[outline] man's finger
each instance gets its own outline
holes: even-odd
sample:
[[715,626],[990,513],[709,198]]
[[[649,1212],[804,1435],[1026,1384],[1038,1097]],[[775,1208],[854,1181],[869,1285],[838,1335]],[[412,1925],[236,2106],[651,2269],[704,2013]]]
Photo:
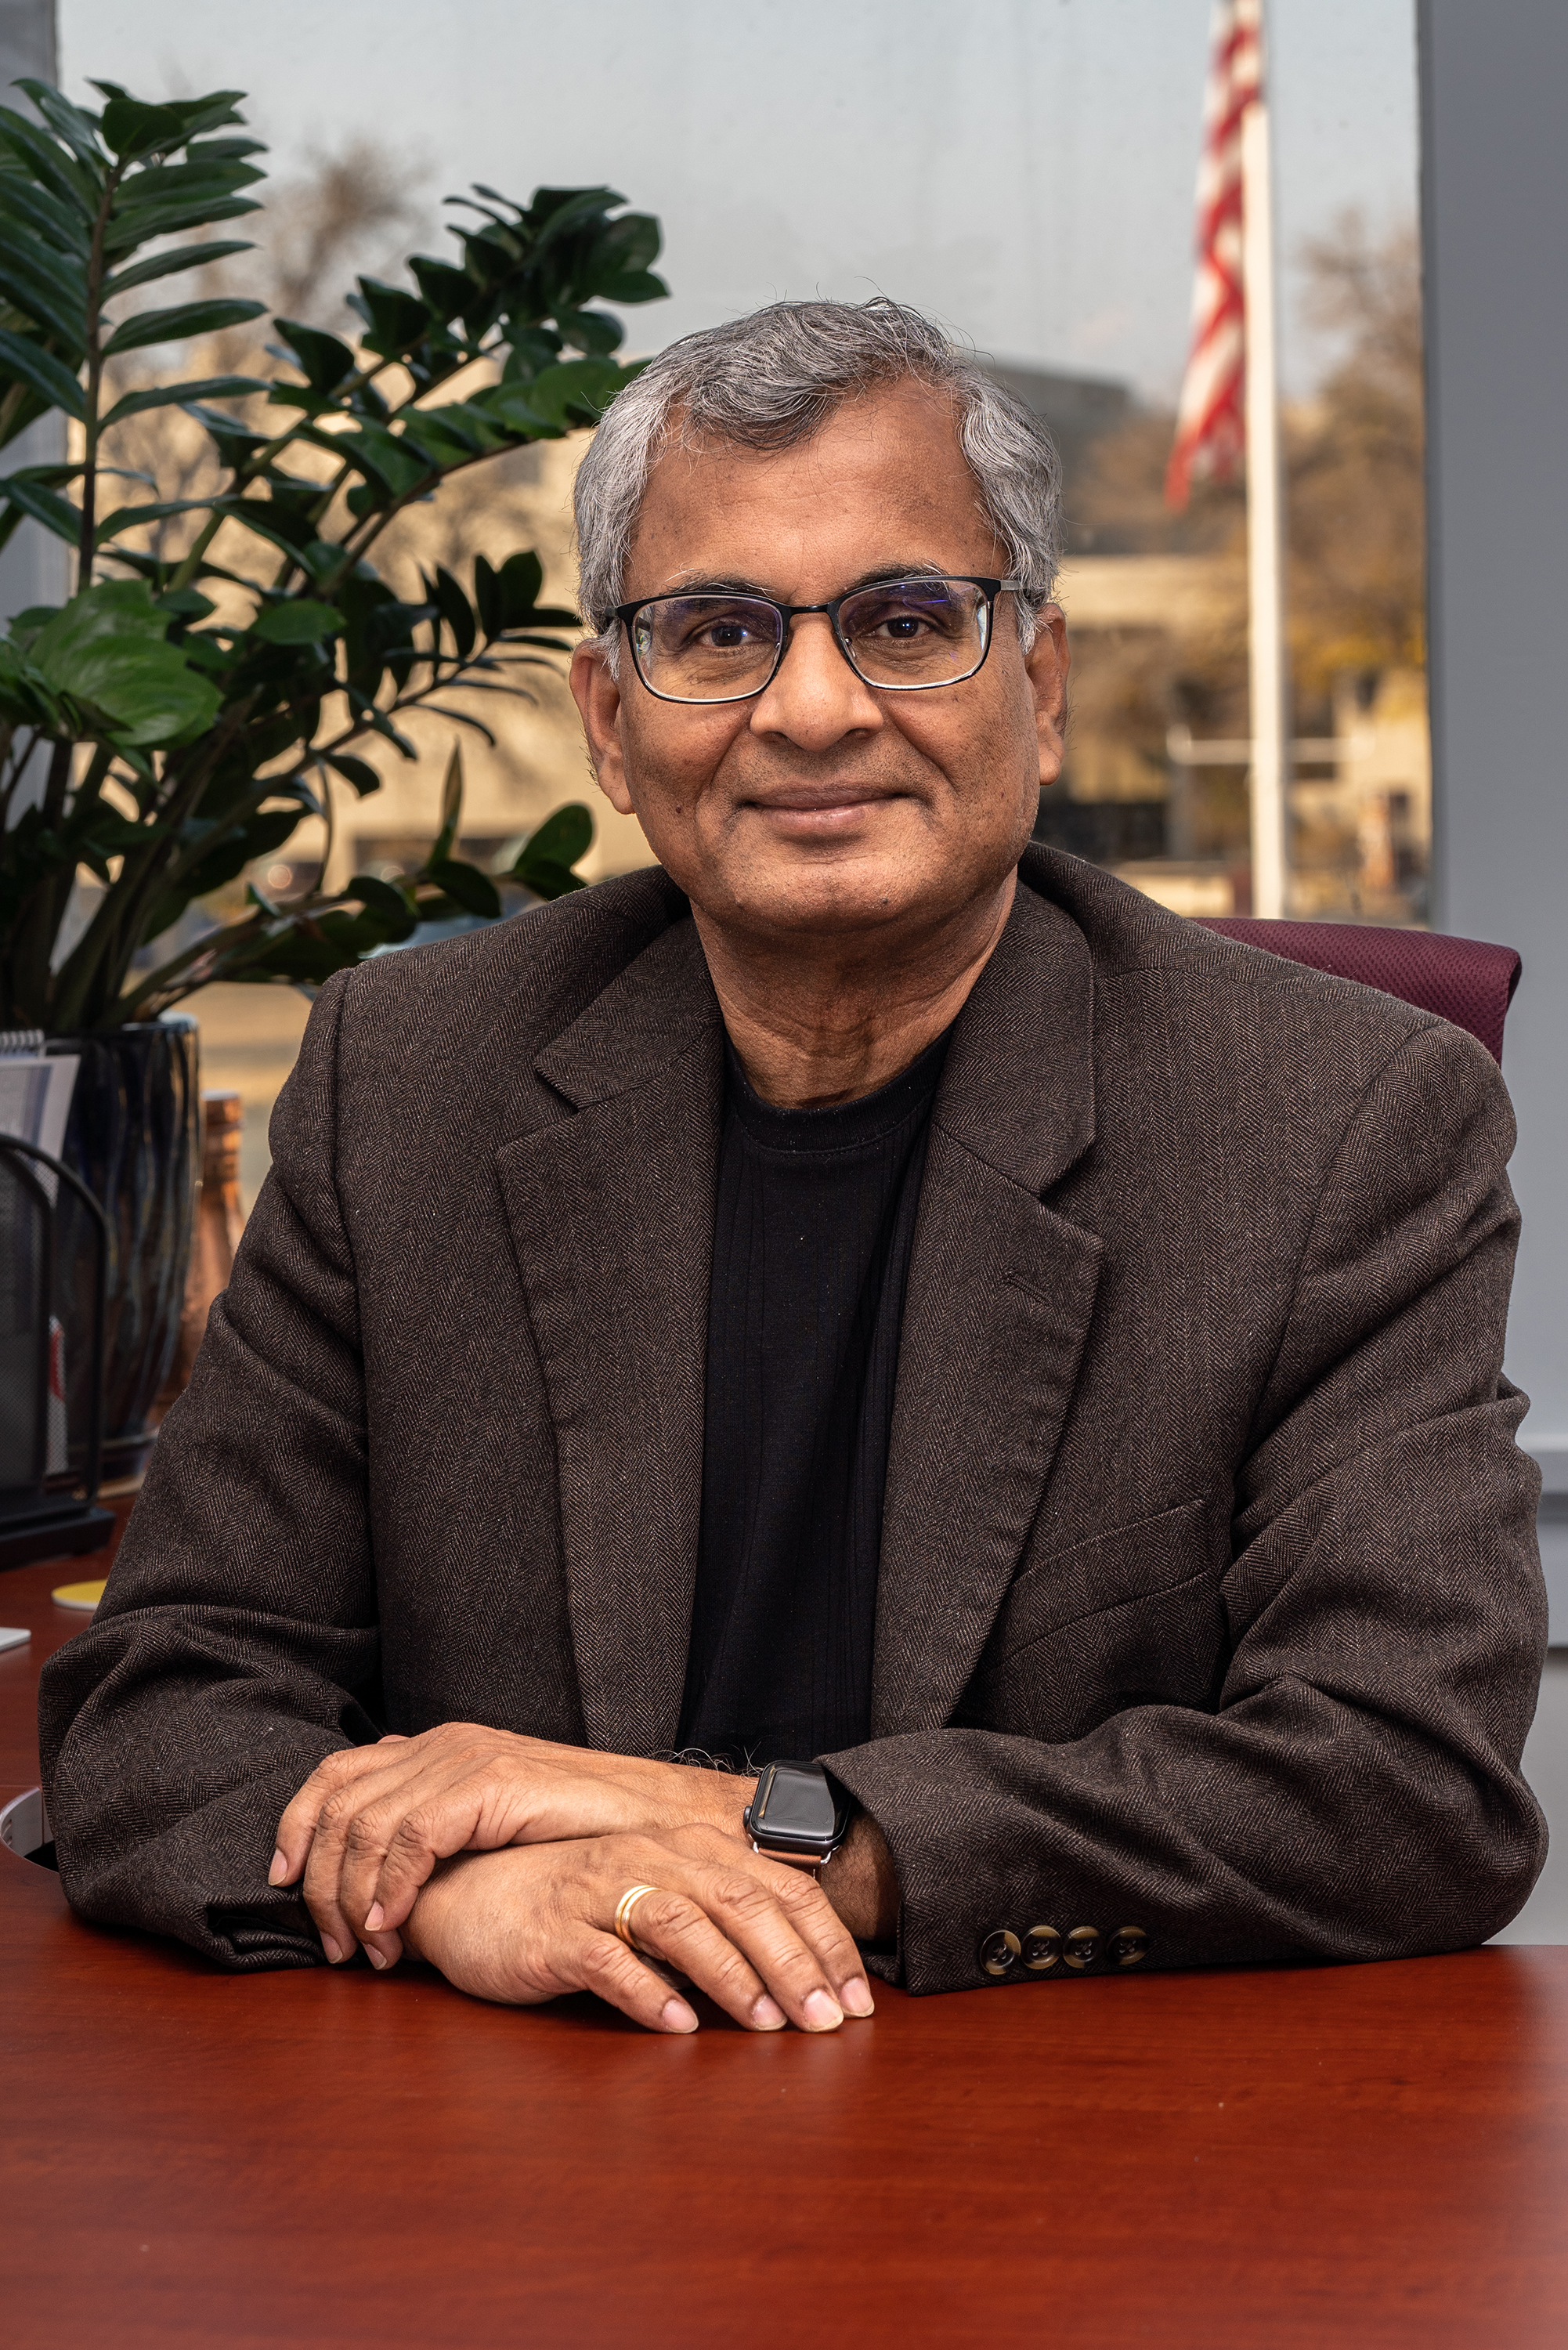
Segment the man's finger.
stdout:
[[797,1933],[817,1959],[844,2012],[860,2017],[871,2014],[874,2004],[861,1952],[820,1882],[813,1875],[777,1865],[776,1875],[787,1882],[774,1882],[775,1895]]
[[483,1790],[470,1783],[427,1794],[421,1782],[420,1799],[410,1806],[404,1788],[369,1804],[352,1819],[343,1840],[337,1899],[344,1912],[371,1932],[400,1926],[437,1863],[463,1850],[483,1847],[492,1840],[479,1833],[484,1810]]
[[725,1940],[743,1955],[774,1999],[798,2028],[814,2032],[836,2029],[843,2021],[845,2010],[828,1970],[801,1927],[820,1931],[814,1904],[802,1897],[820,1890],[807,1882],[798,1886],[789,1881],[793,1874],[778,1867],[766,1873],[735,1867],[706,1870],[696,1887],[701,1905]]
[[405,1745],[411,1742],[400,1737],[364,1747],[346,1747],[326,1757],[310,1774],[282,1814],[275,1834],[275,1848],[268,1882],[275,1886],[294,1881],[305,1866],[322,1804],[341,1787],[387,1767],[389,1759],[381,1750],[387,1744]]
[[639,1960],[613,1933],[589,1931],[567,1968],[579,1987],[589,1990],[649,2030],[677,2034],[696,2031],[699,2019],[687,2002]]
[[742,1952],[727,1939],[699,1903],[682,1892],[653,1887],[636,1903],[629,1924],[639,1946],[674,1967],[747,2029],[775,2031],[786,2023],[786,2015]]

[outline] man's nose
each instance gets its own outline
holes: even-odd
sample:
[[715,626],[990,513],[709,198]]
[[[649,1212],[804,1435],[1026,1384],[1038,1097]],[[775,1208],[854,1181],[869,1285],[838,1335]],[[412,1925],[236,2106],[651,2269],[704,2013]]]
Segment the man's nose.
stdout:
[[848,734],[878,730],[885,721],[875,695],[842,654],[826,614],[807,614],[791,620],[783,660],[772,681],[753,707],[752,731],[783,736],[805,750],[824,751]]

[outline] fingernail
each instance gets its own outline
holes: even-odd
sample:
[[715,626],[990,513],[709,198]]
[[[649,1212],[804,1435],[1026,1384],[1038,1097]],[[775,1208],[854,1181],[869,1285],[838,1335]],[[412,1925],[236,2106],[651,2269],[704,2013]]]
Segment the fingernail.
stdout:
[[329,1963],[337,1964],[342,1960],[344,1953],[335,1939],[323,1932],[321,1938],[322,1947]]
[[842,1986],[840,1995],[841,2003],[846,2013],[858,2017],[867,2016],[874,2012],[874,2002],[867,1981],[857,1976]]
[[756,2029],[772,2031],[782,2028],[787,2021],[783,2011],[771,1996],[763,1992],[758,1999],[752,2009],[752,2022]]
[[376,1970],[384,1970],[390,1963],[389,1958],[375,1947],[368,1943],[363,1946],[370,1964]]
[[689,2033],[698,2029],[698,2019],[695,2013],[684,2001],[677,1997],[670,2000],[662,2009],[660,2021],[666,2030],[674,2033]]
[[804,2002],[803,2013],[808,2028],[816,2031],[832,2030],[843,2022],[843,2011],[830,1994],[822,1990],[814,1990]]
[[275,1887],[286,1881],[289,1872],[289,1863],[283,1850],[279,1848],[275,1851],[268,1876],[269,1886]]
[[382,1906],[379,1901],[371,1906],[366,1916],[365,1924],[367,1930],[375,1931],[380,1929],[384,1921],[384,1911]]

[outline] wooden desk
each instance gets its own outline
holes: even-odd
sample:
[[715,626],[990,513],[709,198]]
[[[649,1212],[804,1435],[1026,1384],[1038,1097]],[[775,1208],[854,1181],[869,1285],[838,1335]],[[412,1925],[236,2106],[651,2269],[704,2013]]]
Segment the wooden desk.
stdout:
[[[963,2345],[1189,2350],[1534,2350],[1568,2342],[1568,1950],[1507,1949],[1385,1966],[1047,1982],[916,2002],[882,1991],[876,2018],[830,2037],[748,2036],[712,2019],[690,2041],[643,2037],[587,1999],[516,2012],[472,2003],[421,1970],[223,1976],[178,1949],[87,1929],[68,1917],[54,1877],[0,1854],[0,2305],[9,2350],[188,2345],[453,2345],[453,2350],[828,2350]],[[0,1575],[0,1621],[36,1621],[35,1657],[0,1658],[0,1770],[10,1774],[38,1661],[72,1627],[47,1601],[57,1567]]]

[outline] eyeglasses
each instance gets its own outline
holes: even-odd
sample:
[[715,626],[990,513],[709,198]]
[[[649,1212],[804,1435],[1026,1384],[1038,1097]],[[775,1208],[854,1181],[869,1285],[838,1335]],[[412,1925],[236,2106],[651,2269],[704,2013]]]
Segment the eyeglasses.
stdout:
[[914,577],[873,583],[826,603],[801,606],[717,590],[655,597],[615,608],[613,618],[625,625],[639,678],[655,697],[681,703],[718,703],[755,697],[772,682],[787,650],[790,621],[805,615],[826,614],[842,656],[868,685],[889,691],[922,691],[965,681],[982,667],[991,643],[995,598],[1002,590],[1021,591],[1023,582],[1015,578]]

